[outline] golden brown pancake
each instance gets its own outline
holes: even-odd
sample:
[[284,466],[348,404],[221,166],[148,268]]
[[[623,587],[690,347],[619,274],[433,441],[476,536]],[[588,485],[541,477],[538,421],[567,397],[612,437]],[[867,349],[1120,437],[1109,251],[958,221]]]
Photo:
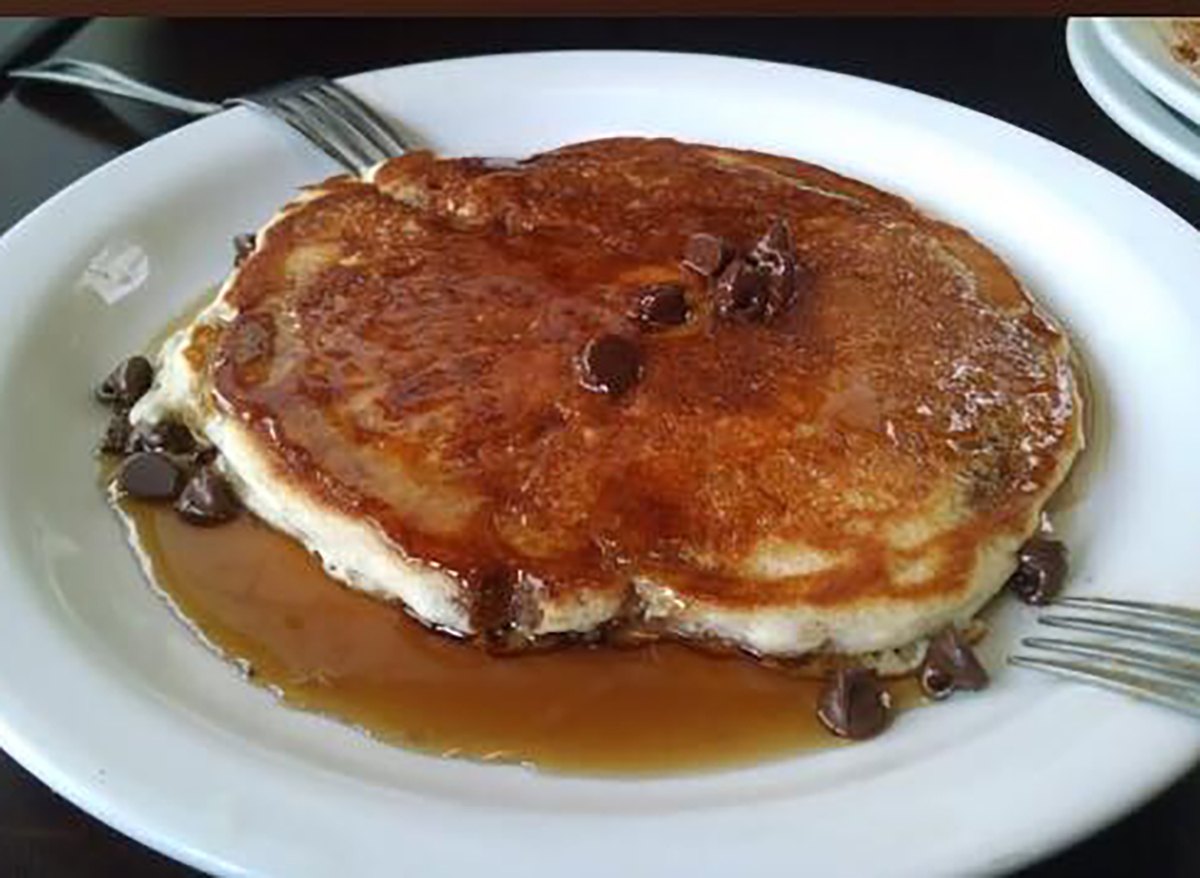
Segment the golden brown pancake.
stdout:
[[[187,372],[188,395],[167,401],[216,442],[253,509],[321,552],[333,572],[353,585],[402,600],[427,622],[508,647],[617,624],[690,638],[727,640],[759,653],[861,652],[902,647],[953,621],[963,622],[1000,588],[1015,565],[1015,549],[1036,529],[1040,511],[1081,446],[1080,409],[1064,339],[996,256],[962,229],[931,219],[897,197],[803,162],[758,153],[625,137],[574,145],[518,163],[411,155],[384,163],[368,182],[336,177],[292,204],[260,234],[257,250],[224,288],[219,303],[185,333],[175,370]],[[693,234],[717,235],[740,255],[778,228],[786,228],[796,257],[790,299],[771,314],[748,317],[722,309],[713,279],[683,264]],[[589,344],[608,334],[628,339],[640,353],[640,376],[621,394],[589,389],[580,359]],[[682,286],[689,312],[683,325],[648,327],[630,316],[647,286]]]

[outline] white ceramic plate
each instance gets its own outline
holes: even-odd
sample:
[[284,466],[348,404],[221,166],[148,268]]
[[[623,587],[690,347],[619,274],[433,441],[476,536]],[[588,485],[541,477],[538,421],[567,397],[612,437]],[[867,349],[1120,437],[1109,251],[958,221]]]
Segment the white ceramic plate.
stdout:
[[1184,65],[1173,58],[1169,49],[1170,41],[1169,19],[1116,17],[1094,18],[1096,33],[1112,57],[1144,87],[1161,100],[1196,124],[1200,125],[1200,78]]
[[1081,83],[1092,98],[1111,119],[1148,149],[1195,178],[1200,179],[1200,127],[1161,101],[1139,83],[1109,52],[1099,35],[1096,21],[1087,19],[1073,19],[1068,23],[1067,40],[1070,60]]
[[[0,743],[53,788],[120,829],[178,858],[217,872],[281,875],[537,875],[688,874],[955,875],[1010,869],[1091,832],[1165,786],[1200,754],[1200,726],[1168,712],[1024,672],[1001,670],[989,691],[902,716],[892,732],[871,743],[744,770],[671,779],[607,780],[547,776],[521,769],[442,760],[382,746],[332,722],[281,707],[207,652],[145,587],[96,486],[91,448],[102,418],[88,400],[89,385],[229,269],[231,235],[263,221],[297,186],[333,170],[322,157],[263,120],[239,109],[196,122],[111,163],[54,198],[0,241]],[[521,155],[573,140],[620,133],[660,134],[800,156],[887,187],[972,230],[997,250],[1071,328],[1092,365],[1097,398],[1112,424],[1091,456],[1090,488],[1059,522],[1073,551],[1073,590],[1200,603],[1195,522],[1200,519],[1200,412],[1193,400],[1200,381],[1200,237],[1170,211],[1106,171],[1040,138],[982,115],[904,90],[819,71],[744,60],[643,53],[558,53],[459,60],[364,74],[350,84],[447,154]],[[1006,602],[991,649],[1002,650],[1033,617]]]

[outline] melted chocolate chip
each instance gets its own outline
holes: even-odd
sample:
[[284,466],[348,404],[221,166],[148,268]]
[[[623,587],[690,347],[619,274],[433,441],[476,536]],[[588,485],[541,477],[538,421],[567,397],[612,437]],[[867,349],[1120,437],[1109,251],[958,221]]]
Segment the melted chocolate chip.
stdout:
[[1006,584],[1020,600],[1033,605],[1044,605],[1050,603],[1060,592],[1067,573],[1067,551],[1063,542],[1035,536],[1024,544],[1018,554],[1018,567]]
[[182,468],[166,455],[158,452],[137,452],[126,458],[117,473],[117,483],[121,491],[127,495],[139,499],[160,501],[171,500],[180,494],[185,482],[185,474]]
[[935,700],[942,700],[950,696],[955,689],[954,678],[939,668],[929,664],[923,664],[919,671],[919,682],[923,692],[929,697]]
[[119,409],[113,413],[107,426],[99,447],[101,453],[111,455],[123,455],[127,453],[132,433],[132,427],[129,421],[127,410]]
[[176,501],[175,508],[184,519],[193,525],[204,526],[215,526],[231,520],[238,514],[241,504],[228,481],[209,465],[197,470],[188,481]]
[[148,359],[142,356],[132,356],[120,363],[105,379],[96,391],[97,398],[104,404],[127,409],[133,406],[149,389],[153,382],[153,369]]
[[245,233],[234,236],[233,243],[235,254],[234,266],[239,266],[252,254],[256,247],[257,243],[256,235],[252,233]]
[[615,335],[605,335],[589,342],[580,356],[579,367],[581,382],[586,389],[616,396],[624,393],[637,382],[641,374],[641,354],[636,344],[627,338]]
[[477,641],[488,653],[500,655],[523,651],[529,639],[524,633],[519,623],[521,618],[521,594],[519,577],[514,571],[502,567],[469,575],[469,593],[468,613],[471,625],[476,634]]
[[788,309],[796,299],[798,272],[792,237],[788,224],[783,219],[776,219],[768,230],[756,243],[747,256],[747,261],[756,268],[763,277],[766,291],[762,308],[764,319],[769,320]]
[[797,262],[790,228],[785,220],[776,219],[745,256],[734,257],[717,277],[714,288],[718,312],[723,317],[769,322],[790,308],[795,302],[802,277],[807,277]]
[[714,289],[719,313],[723,316],[752,320],[761,317],[764,312],[767,292],[764,274],[745,260],[739,257],[733,260],[718,278]]
[[931,640],[918,676],[923,689],[931,698],[940,699],[947,697],[955,690],[980,690],[988,685],[989,677],[970,647],[955,628],[951,627],[944,630]]
[[130,451],[161,451],[177,454],[188,454],[196,450],[196,440],[188,428],[178,421],[166,420],[147,426],[143,426],[134,431],[130,444]]
[[652,328],[681,325],[686,322],[689,312],[687,300],[682,287],[675,284],[658,284],[642,288],[638,293],[633,313],[634,318],[646,328]]
[[870,738],[878,734],[888,725],[890,718],[890,697],[873,671],[861,668],[839,668],[830,678],[820,693],[817,711],[818,719],[835,735],[855,740]]
[[686,243],[682,260],[683,264],[700,274],[709,277],[717,276],[727,264],[733,253],[732,248],[724,239],[708,234],[701,233],[692,235]]

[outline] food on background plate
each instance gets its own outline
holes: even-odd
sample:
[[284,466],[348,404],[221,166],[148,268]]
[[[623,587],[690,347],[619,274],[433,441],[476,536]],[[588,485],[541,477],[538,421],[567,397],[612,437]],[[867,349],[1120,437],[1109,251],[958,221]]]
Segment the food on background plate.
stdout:
[[1175,60],[1189,68],[1193,72],[1200,72],[1200,19],[1192,18],[1175,18],[1167,20],[1166,35],[1166,40],[1172,56]]
[[815,713],[837,736],[868,738],[890,722],[889,694],[879,677],[914,671],[931,699],[985,686],[988,676],[972,652],[976,614],[1008,581],[1026,601],[1047,601],[1066,575],[1063,547],[1040,532],[1044,507],[1083,447],[1082,408],[1067,341],[997,257],[963,230],[927,217],[896,196],[807,163],[766,154],[657,139],[620,138],[572,145],[522,161],[439,158],[423,151],[383,163],[364,180],[342,176],[307,189],[252,239],[239,242],[236,269],[207,308],[163,345],[155,365],[130,359],[107,380],[101,397],[117,409],[102,446],[122,458],[113,478],[117,496],[174,503],[189,522],[215,526],[232,519],[240,506],[317,554],[332,577],[507,662],[549,649],[578,650],[670,640],[827,675]]

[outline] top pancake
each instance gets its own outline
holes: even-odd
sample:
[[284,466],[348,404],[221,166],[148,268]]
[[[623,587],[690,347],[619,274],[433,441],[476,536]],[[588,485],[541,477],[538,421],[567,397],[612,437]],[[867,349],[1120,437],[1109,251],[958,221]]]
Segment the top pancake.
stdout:
[[[1081,447],[1080,414],[1064,336],[1044,318],[1001,261],[964,231],[924,216],[897,197],[802,162],[743,151],[629,138],[582,143],[518,163],[444,160],[420,152],[383,164],[368,182],[336,177],[288,207],[260,236],[257,250],[222,292],[222,314],[194,329],[186,359],[203,379],[209,410],[237,425],[278,481],[342,520],[371,522],[405,565],[416,561],[452,582],[458,615],[428,621],[507,642],[559,631],[591,629],[615,617],[699,637],[721,637],[762,652],[860,651],[899,646],[976,610],[1012,572],[1015,548],[1036,528],[1039,511]],[[718,316],[707,279],[680,264],[689,235],[709,232],[747,250],[778,218],[789,224],[801,273],[795,304],[769,323]],[[578,357],[588,342],[608,332],[634,339],[644,357],[641,379],[620,397],[590,392],[579,381]],[[639,289],[659,281],[683,284],[692,313],[683,326],[647,332],[628,317]],[[404,587],[366,586],[408,598]],[[370,573],[348,571],[344,578],[360,584]]]

